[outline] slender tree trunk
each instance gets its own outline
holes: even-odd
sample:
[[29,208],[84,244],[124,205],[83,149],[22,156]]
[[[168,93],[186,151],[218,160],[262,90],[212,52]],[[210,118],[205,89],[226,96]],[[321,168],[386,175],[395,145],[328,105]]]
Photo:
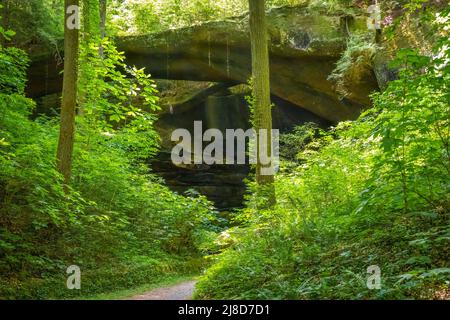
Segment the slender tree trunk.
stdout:
[[[100,24],[99,28],[100,32],[100,37],[103,41],[106,35],[106,29],[107,9],[107,0],[99,0],[99,8]],[[100,56],[103,57],[103,53],[104,51],[103,46],[100,46],[99,51]]]
[[[252,79],[254,103],[254,123],[257,136],[257,149],[256,180],[258,185],[268,187],[269,204],[274,203],[275,199],[273,186],[274,178],[273,174],[262,174],[262,170],[273,166],[272,162],[268,165],[263,165],[260,160],[260,154],[259,150],[267,150],[266,154],[272,158],[272,137],[271,133],[272,129],[272,123],[270,93],[270,78],[269,63],[268,40],[265,12],[265,0],[249,0],[250,18],[251,51],[252,53]],[[265,129],[267,133],[265,137],[260,135],[260,129]]]
[[57,152],[57,168],[64,178],[66,189],[69,184],[71,176],[72,162],[75,131],[75,117],[77,94],[78,64],[79,38],[79,30],[70,25],[67,20],[71,17],[66,10],[71,6],[79,6],[79,0],[65,0],[65,22],[64,59],[64,66],[63,89],[61,112],[61,119],[59,140]]
[[98,37],[99,33],[100,18],[99,14],[100,8],[100,4],[99,0],[83,0],[82,5],[83,3],[83,15],[82,13],[83,19],[83,37],[87,39],[87,41],[91,41],[93,37]]

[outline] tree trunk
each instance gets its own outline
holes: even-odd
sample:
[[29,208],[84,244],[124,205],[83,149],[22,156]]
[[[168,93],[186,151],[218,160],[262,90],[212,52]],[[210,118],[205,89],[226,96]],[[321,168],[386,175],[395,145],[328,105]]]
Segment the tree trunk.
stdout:
[[91,41],[92,37],[98,37],[99,33],[100,18],[99,14],[100,10],[100,5],[101,3],[97,0],[83,0],[83,36],[89,41]]
[[64,176],[65,190],[70,183],[72,164],[75,130],[75,117],[77,94],[78,62],[79,40],[79,30],[76,28],[70,28],[67,21],[71,16],[67,12],[67,8],[71,6],[79,6],[79,0],[65,0],[65,29],[64,52],[64,68],[63,87],[60,132],[57,153],[57,167],[59,172]]
[[[100,37],[103,41],[106,35],[106,29],[107,9],[107,0],[99,0],[99,8],[100,24],[99,28],[100,32]],[[103,50],[104,52],[103,46],[100,46],[99,51],[100,57],[103,57]]]
[[[268,40],[265,12],[265,0],[249,0],[250,18],[251,51],[252,53],[252,80],[254,104],[254,124],[257,135],[257,151],[256,180],[258,185],[267,187],[269,204],[273,204],[275,200],[274,190],[273,186],[274,178],[273,174],[262,174],[262,169],[269,169],[274,166],[272,162],[268,165],[261,164],[260,154],[260,150],[266,151],[267,157],[272,157],[272,131],[272,123],[270,93],[270,78],[269,63]],[[264,137],[260,135],[260,129],[265,129],[267,133]]]

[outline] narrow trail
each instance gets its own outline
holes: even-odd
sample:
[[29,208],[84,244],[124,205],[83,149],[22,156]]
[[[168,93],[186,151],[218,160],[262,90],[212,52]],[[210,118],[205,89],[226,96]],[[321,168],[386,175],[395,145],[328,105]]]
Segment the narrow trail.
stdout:
[[128,300],[188,300],[192,298],[193,292],[195,287],[196,281],[192,280],[193,281],[188,281],[180,283],[179,284],[166,287],[158,288],[140,295],[133,296]]

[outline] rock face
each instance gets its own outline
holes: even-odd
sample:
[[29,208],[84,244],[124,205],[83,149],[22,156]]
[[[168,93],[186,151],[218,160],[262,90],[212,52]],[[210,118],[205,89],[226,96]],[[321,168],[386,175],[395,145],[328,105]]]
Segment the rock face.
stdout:
[[189,190],[194,190],[199,193],[206,196],[209,200],[214,202],[215,206],[221,211],[225,211],[242,206],[246,189],[244,181],[247,177],[250,170],[249,166],[245,165],[195,165],[180,167],[175,166],[171,161],[171,157],[170,152],[163,151],[158,154],[158,156],[150,162],[153,171],[163,178],[166,183],[172,190],[182,194]]
[[[348,36],[351,32],[370,33],[366,28],[366,17],[355,17],[351,18],[319,12],[312,12],[306,7],[290,7],[271,10],[268,14],[270,40],[271,78],[271,89],[273,94],[313,113],[324,119],[334,122],[356,118],[362,110],[370,105],[369,94],[378,88],[375,76],[371,73],[360,82],[353,84],[347,97],[342,98],[334,91],[333,83],[327,80],[341,54],[345,49]],[[211,22],[187,28],[172,30],[163,33],[126,37],[118,39],[118,48],[126,53],[128,63],[143,67],[156,78],[222,82],[246,83],[251,73],[250,44],[247,15],[223,21]]]
[[[162,106],[161,112],[156,123],[156,127],[162,139],[162,145],[164,149],[170,150],[175,143],[171,142],[171,133],[178,128],[184,128],[193,133],[194,121],[202,121],[203,130],[214,128],[221,130],[225,135],[225,129],[230,128],[241,128],[245,130],[250,128],[250,117],[248,104],[244,97],[250,94],[250,89],[247,85],[232,86],[224,84],[211,84],[200,89],[195,82],[188,82],[192,88],[188,94],[182,94],[170,98],[164,97],[159,101]],[[273,127],[278,129],[282,132],[286,132],[305,122],[314,122],[325,128],[332,123],[312,113],[276,96],[272,95],[272,101],[275,106],[272,110]],[[182,92],[186,89],[178,89]]]
[[[244,97],[250,92],[247,86],[228,87],[227,85],[217,84],[202,87],[197,83],[187,83],[191,87],[190,94],[162,98],[163,110],[156,124],[156,128],[162,139],[162,150],[151,162],[151,166],[154,172],[163,177],[169,187],[173,190],[181,193],[194,189],[215,203],[216,207],[221,210],[227,210],[241,206],[247,188],[243,181],[247,176],[250,170],[249,165],[183,165],[177,166],[172,163],[170,153],[176,142],[171,141],[171,133],[178,128],[187,129],[193,137],[193,130],[194,121],[201,121],[203,131],[213,128],[221,130],[225,137],[225,129],[247,129],[251,127],[249,109]],[[314,122],[326,128],[330,123],[312,113],[277,97],[272,95],[272,100],[276,106],[272,110],[273,126],[283,132],[289,131],[295,126],[307,122]],[[178,88],[179,92],[190,91]]]

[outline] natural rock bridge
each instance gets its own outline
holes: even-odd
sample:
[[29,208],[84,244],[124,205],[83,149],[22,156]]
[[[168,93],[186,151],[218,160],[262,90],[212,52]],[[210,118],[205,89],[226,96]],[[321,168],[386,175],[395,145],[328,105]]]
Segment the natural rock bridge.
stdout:
[[[366,33],[366,17],[362,16],[349,17],[337,14],[333,15],[322,12],[313,12],[305,7],[286,7],[272,10],[268,13],[268,19],[270,39],[271,85],[272,94],[331,122],[356,118],[361,111],[370,105],[369,94],[378,88],[374,74],[370,74],[360,82],[353,84],[348,95],[343,99],[334,90],[333,83],[327,80],[341,54],[345,49],[349,33],[356,32]],[[158,33],[145,35],[117,38],[118,49],[125,52],[129,64],[144,67],[154,78],[218,82],[230,85],[247,82],[251,73],[250,43],[248,27],[248,16],[241,16],[224,21],[210,22],[195,26]],[[53,56],[35,57],[30,73],[29,96],[38,97],[61,92],[61,76]]]
[[[158,82],[162,96],[160,103],[162,108],[156,127],[162,139],[161,152],[152,160],[151,169],[162,177],[171,189],[182,193],[192,188],[205,195],[222,211],[241,206],[246,188],[244,181],[250,169],[245,165],[224,166],[218,165],[175,166],[170,160],[170,151],[173,144],[170,137],[175,128],[185,128],[193,132],[193,121],[202,121],[204,129],[246,128],[250,126],[247,104],[244,98],[249,92],[247,87],[239,84],[246,84],[251,74],[251,60],[248,15],[223,21],[209,22],[190,27],[145,35],[124,37],[116,39],[119,50],[125,52],[128,64],[144,67]],[[369,94],[378,88],[374,72],[365,75],[362,81],[351,85],[347,96],[342,99],[334,89],[333,83],[327,80],[346,47],[349,35],[355,32],[375,36],[366,29],[366,16],[331,15],[324,12],[313,12],[305,7],[272,9],[268,14],[270,41],[271,83],[272,100],[277,106],[272,112],[274,128],[278,128],[283,132],[307,121],[314,122],[324,127],[336,122],[356,118],[363,109],[370,106]],[[62,82],[61,70],[62,64],[58,65],[53,55],[48,54],[40,57],[34,57],[29,78],[28,94],[40,101],[41,111],[47,112],[59,104]],[[192,80],[187,82],[170,80]]]

